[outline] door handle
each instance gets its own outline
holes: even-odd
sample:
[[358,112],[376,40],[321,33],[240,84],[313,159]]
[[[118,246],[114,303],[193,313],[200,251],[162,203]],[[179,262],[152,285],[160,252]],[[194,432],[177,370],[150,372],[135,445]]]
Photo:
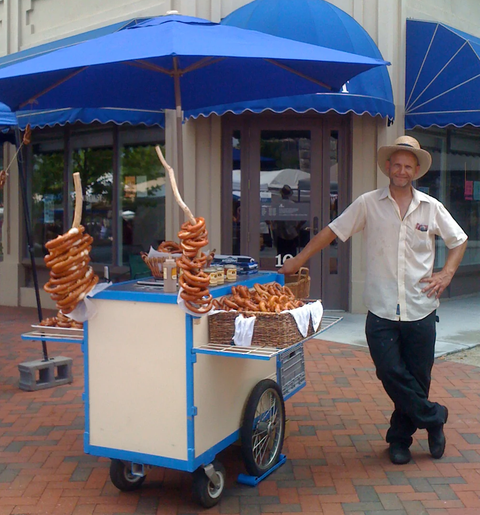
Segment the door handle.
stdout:
[[317,216],[316,215],[313,219],[313,235],[316,235],[319,231],[319,220]]

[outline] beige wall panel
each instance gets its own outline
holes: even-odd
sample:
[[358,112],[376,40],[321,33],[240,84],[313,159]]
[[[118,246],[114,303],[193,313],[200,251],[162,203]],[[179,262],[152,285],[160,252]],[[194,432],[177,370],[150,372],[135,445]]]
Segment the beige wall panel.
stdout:
[[253,388],[260,380],[271,377],[275,380],[276,366],[276,358],[266,361],[203,355],[198,355],[198,360],[195,366],[195,404],[199,410],[195,419],[195,454],[198,456],[239,429],[242,423],[244,407]]
[[90,444],[100,446],[185,460],[187,456],[185,315],[176,305],[164,304],[98,300],[93,299],[99,313],[88,323],[90,433]]
[[[22,38],[20,42],[20,49],[28,48],[46,41],[50,41],[128,19],[137,16],[150,16],[163,14],[171,8],[171,2],[167,0],[163,1],[155,0],[120,0],[100,2],[96,0],[70,0],[66,1],[50,0],[32,0],[19,3],[21,11],[21,28]],[[19,0],[10,0],[18,4]]]
[[479,23],[480,17],[480,2],[476,0],[423,0],[419,1],[411,0],[404,0],[406,13],[407,17],[428,21],[442,22],[458,29],[463,30],[476,36],[480,36],[480,27]]

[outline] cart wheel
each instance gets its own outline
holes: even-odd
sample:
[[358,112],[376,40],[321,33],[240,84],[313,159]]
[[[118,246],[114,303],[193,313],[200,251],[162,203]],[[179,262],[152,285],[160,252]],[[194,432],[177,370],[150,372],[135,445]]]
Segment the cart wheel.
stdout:
[[205,508],[211,508],[217,504],[222,496],[225,485],[225,480],[226,474],[225,469],[219,461],[215,460],[211,464],[206,467],[199,467],[193,474],[193,497],[195,501]]
[[110,478],[115,487],[122,491],[132,491],[138,489],[142,485],[145,480],[146,476],[140,476],[132,474],[129,463],[116,459],[112,459],[110,466]]
[[285,430],[285,409],[283,397],[280,387],[274,380],[266,379],[257,383],[248,399],[240,432],[241,436],[241,449],[243,458],[248,474],[255,477],[260,477],[276,464],[279,458],[283,445]]

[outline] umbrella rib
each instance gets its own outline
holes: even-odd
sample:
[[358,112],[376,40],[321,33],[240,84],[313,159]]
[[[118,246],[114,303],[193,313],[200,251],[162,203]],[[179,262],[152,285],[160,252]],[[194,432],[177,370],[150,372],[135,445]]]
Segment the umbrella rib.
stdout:
[[19,105],[19,110],[27,105],[31,104],[39,98],[58,86],[74,77],[78,74],[84,71],[87,67],[86,66],[77,70],[71,74],[55,83],[32,97],[27,101]]
[[175,72],[173,70],[169,70],[165,68],[153,64],[146,61],[140,60],[136,60],[134,61],[126,61],[124,64],[153,71],[155,71],[166,74],[166,75],[173,76]]
[[225,59],[224,57],[215,58],[211,57],[207,57],[195,63],[190,66],[180,70],[170,70],[148,62],[146,61],[138,60],[124,63],[128,64],[153,71],[157,71],[171,76],[175,75],[177,73],[181,76],[187,73],[216,63]]
[[306,75],[291,68],[274,60],[270,59],[263,59],[267,62],[274,65],[286,70],[289,72],[294,74],[303,78],[319,85],[331,91],[333,90],[333,88],[324,83]]
[[216,57],[218,58],[211,57],[207,57],[201,60],[182,70],[182,74],[187,73],[195,70],[201,68],[214,64],[221,61],[225,59],[225,57]]

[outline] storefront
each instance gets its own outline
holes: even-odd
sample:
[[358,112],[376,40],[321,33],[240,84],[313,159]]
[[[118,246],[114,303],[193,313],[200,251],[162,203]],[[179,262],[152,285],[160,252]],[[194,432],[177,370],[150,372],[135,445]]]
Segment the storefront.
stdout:
[[[431,153],[433,160],[431,170],[418,183],[417,187],[438,199],[446,206],[469,236],[468,247],[456,278],[450,287],[450,297],[479,291],[480,255],[479,243],[480,239],[480,111],[479,107],[480,91],[479,75],[480,71],[479,38],[441,23],[412,20],[407,20],[406,53],[406,89],[405,126],[408,133],[418,139],[423,147]],[[435,266],[440,268],[445,264],[446,249],[442,242],[438,242]]]
[[[455,9],[434,10],[434,0],[396,0],[386,9],[383,2],[346,1],[245,1],[197,0],[192,3],[145,1],[141,10],[124,1],[105,0],[110,7],[97,13],[93,1],[74,16],[59,10],[57,0],[35,2],[27,18],[4,18],[0,32],[17,35],[18,47],[25,57],[66,38],[70,43],[124,27],[139,17],[163,15],[170,9],[181,9],[181,13],[365,55],[381,56],[393,66],[367,72],[346,83],[340,92],[216,106],[202,112],[186,112],[188,120],[184,125],[185,200],[196,214],[207,218],[211,247],[218,252],[248,254],[259,260],[262,269],[275,269],[287,255],[300,251],[311,237],[361,193],[386,185],[386,179],[376,166],[376,150],[409,129],[434,156],[432,171],[417,185],[443,201],[471,237],[466,257],[447,295],[453,296],[479,291],[478,208],[479,161],[475,151],[480,133],[470,117],[459,124],[444,117],[443,125],[418,123],[419,110],[409,97],[409,84],[422,85],[421,80],[410,83],[408,61],[421,64],[423,58],[408,49],[407,17],[431,18],[430,13],[469,32],[475,32],[476,0],[462,0]],[[165,118],[148,124],[123,114],[121,119],[96,118],[96,113],[50,113],[49,123],[35,123],[34,138],[25,155],[35,248],[42,281],[47,276],[42,266],[42,247],[47,238],[67,228],[72,218],[71,173],[79,170],[86,189],[84,222],[96,240],[92,257],[99,272],[106,263],[119,276],[128,277],[128,258],[164,239],[175,239],[179,220],[165,176],[153,152],[154,144],[163,144],[169,162],[176,167],[176,138],[173,112],[165,112]],[[361,238],[356,236],[347,244],[335,243],[309,263],[312,279],[312,296],[321,297],[326,308],[363,312],[364,261]],[[4,213],[2,232],[3,259],[0,263],[0,305],[35,305],[24,237],[18,178],[12,173],[0,200]],[[446,252],[440,245],[436,265],[441,266]],[[32,113],[23,113],[20,124],[32,123]],[[5,144],[5,161],[12,158],[14,148]],[[42,294],[44,305],[51,308],[50,299]],[[28,31],[30,23],[37,31]]]

